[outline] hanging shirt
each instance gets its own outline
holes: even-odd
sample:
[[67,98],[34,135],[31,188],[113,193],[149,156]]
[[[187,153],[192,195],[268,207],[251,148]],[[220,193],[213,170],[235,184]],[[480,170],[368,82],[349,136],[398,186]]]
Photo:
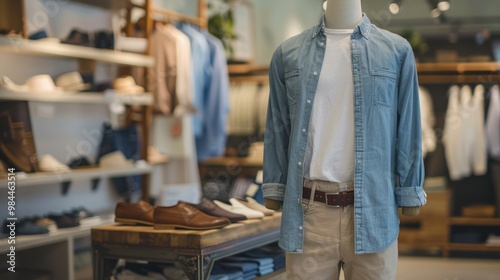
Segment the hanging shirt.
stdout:
[[229,110],[229,78],[225,51],[221,41],[206,31],[202,31],[209,45],[210,53],[210,65],[208,73],[208,81],[205,85],[203,97],[203,119],[202,134],[196,137],[196,145],[199,162],[211,156],[220,156],[224,154],[227,135],[226,127],[227,125],[227,117]]
[[491,89],[490,96],[490,103],[488,109],[488,113],[486,125],[486,135],[488,151],[490,156],[494,159],[500,161],[500,89],[498,84]]
[[168,32],[166,32],[162,25],[156,25],[154,33],[151,36],[151,40],[149,46],[151,55],[155,58],[155,65],[150,70],[148,77],[149,88],[152,92],[154,97],[154,111],[164,114],[171,114],[175,101],[177,73],[177,63],[176,38]]
[[458,180],[473,175],[483,175],[486,173],[487,163],[486,148],[484,126],[484,86],[480,85],[476,86],[473,97],[471,87],[466,85],[460,89],[456,86],[451,87],[445,121],[443,140],[447,164],[450,177],[453,180]]
[[209,82],[207,75],[208,67],[210,67],[210,51],[207,40],[200,32],[191,26],[186,24],[179,25],[179,30],[183,32],[189,39],[191,44],[192,66],[193,96],[193,100],[196,112],[193,116],[193,129],[196,136],[201,136],[202,132],[202,121],[204,108],[203,105],[203,93],[205,84]]
[[176,82],[176,104],[173,112],[175,116],[180,116],[184,114],[195,112],[195,107],[193,103],[193,77],[192,70],[191,47],[188,37],[174,26],[170,24],[160,27],[164,32],[169,34],[175,38],[176,46],[177,69]]
[[422,153],[424,157],[429,153],[435,151],[436,147],[436,135],[434,130],[435,120],[432,98],[429,93],[424,87],[420,86],[419,88],[420,102],[420,111],[422,127]]

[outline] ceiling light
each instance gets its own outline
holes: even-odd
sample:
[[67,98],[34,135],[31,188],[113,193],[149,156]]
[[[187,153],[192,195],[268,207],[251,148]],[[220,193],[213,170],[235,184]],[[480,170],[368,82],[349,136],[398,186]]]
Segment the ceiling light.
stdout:
[[393,0],[391,4],[389,6],[389,11],[393,14],[395,15],[399,13],[401,5],[402,0]]
[[451,5],[449,1],[447,0],[440,0],[438,3],[438,9],[441,11],[445,11],[449,10]]
[[431,11],[431,15],[433,18],[437,18],[441,15],[441,11],[437,8],[436,8],[432,10]]

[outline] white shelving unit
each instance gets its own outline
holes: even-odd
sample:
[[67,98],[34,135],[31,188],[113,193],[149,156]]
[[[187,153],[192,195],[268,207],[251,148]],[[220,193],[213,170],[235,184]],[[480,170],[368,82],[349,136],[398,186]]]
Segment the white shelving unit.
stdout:
[[[54,184],[71,181],[78,181],[102,178],[110,178],[124,176],[147,174],[151,172],[152,168],[149,164],[141,163],[133,167],[121,168],[98,168],[78,169],[62,172],[47,172],[25,173],[18,173],[16,177],[16,187],[24,187],[48,184]],[[7,188],[7,179],[0,179],[0,189]]]
[[108,63],[120,65],[143,67],[151,67],[154,65],[154,61],[153,57],[145,55],[118,51],[105,49],[98,49],[90,47],[79,46],[46,41],[30,40],[9,36],[0,36],[0,52],[7,52],[22,55],[32,55],[47,56],[85,59]]
[[108,91],[103,93],[99,92],[55,92],[47,93],[25,92],[16,92],[0,89],[0,100],[26,101],[56,103],[68,103],[91,104],[105,104],[117,102],[127,105],[153,105],[153,97],[150,93],[146,93],[133,95],[128,95],[112,92],[114,91]]
[[[71,228],[61,229],[46,234],[26,236],[16,236],[15,241],[16,267],[26,267],[28,261],[34,259],[39,260],[35,263],[30,263],[38,269],[48,270],[52,272],[52,279],[75,279],[75,270],[71,269],[74,264],[74,249],[75,240],[82,238],[88,238],[92,227],[114,223],[114,215],[91,217],[92,222],[88,223],[83,220],[80,226]],[[8,244],[7,238],[0,240],[0,255],[2,260],[6,258],[6,254],[9,253],[9,248],[14,244]]]

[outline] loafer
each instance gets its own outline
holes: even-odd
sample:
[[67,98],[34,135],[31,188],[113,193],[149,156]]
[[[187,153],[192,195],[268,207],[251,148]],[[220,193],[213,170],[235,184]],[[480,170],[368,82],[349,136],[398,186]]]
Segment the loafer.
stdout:
[[233,213],[223,209],[215,204],[215,203],[206,198],[202,198],[199,204],[192,204],[194,207],[203,212],[206,214],[217,217],[225,217],[229,219],[232,223],[248,219],[246,217],[246,216],[239,214]]
[[77,219],[68,215],[60,214],[50,214],[46,217],[54,221],[59,229],[64,228],[78,227],[80,224],[79,219]]
[[154,214],[154,229],[173,229],[177,228],[190,229],[198,229],[200,230],[221,228],[230,224],[231,223],[226,217],[216,217],[205,214],[190,204],[180,201],[175,206],[165,207],[155,207]]
[[230,201],[231,205],[226,204],[222,202],[215,200],[214,201],[215,204],[224,209],[230,212],[243,215],[247,217],[247,219],[252,219],[261,218],[265,216],[262,212],[255,210],[249,208],[244,205],[236,200],[235,198],[232,198],[228,201]]
[[266,216],[270,216],[274,214],[275,212],[276,211],[267,208],[263,205],[257,202],[257,201],[250,197],[245,198],[247,199],[240,198],[236,198],[238,201],[247,207],[251,209],[256,210],[263,213]]
[[115,209],[115,222],[118,223],[132,225],[146,225],[150,226],[154,225],[153,215],[154,213],[154,207],[145,201],[142,200],[137,203],[117,202]]

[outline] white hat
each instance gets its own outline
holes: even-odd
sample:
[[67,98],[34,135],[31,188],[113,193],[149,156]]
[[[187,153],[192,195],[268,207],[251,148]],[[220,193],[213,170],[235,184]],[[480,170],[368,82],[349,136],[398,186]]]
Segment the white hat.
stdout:
[[82,77],[80,73],[76,71],[72,71],[61,75],[56,79],[56,86],[61,87],[66,91],[72,92],[79,91],[87,90],[92,86],[88,83],[84,83]]
[[70,168],[66,165],[60,162],[55,158],[51,155],[47,154],[41,157],[39,164],[40,168],[42,171],[51,172],[66,172],[70,171]]
[[99,162],[99,166],[102,168],[122,168],[133,167],[135,166],[132,160],[127,160],[124,155],[121,151],[117,151],[106,154],[100,158]]
[[36,75],[31,77],[26,81],[25,85],[18,85],[16,84],[6,76],[2,76],[0,83],[1,85],[9,90],[20,92],[37,92],[42,93],[57,92],[61,92],[62,88],[55,86],[52,79],[49,75],[43,74],[41,75]]
[[139,94],[144,92],[144,88],[140,86],[138,86],[132,76],[126,76],[124,77],[120,77],[115,79],[113,83],[114,88],[117,93],[128,94]]

